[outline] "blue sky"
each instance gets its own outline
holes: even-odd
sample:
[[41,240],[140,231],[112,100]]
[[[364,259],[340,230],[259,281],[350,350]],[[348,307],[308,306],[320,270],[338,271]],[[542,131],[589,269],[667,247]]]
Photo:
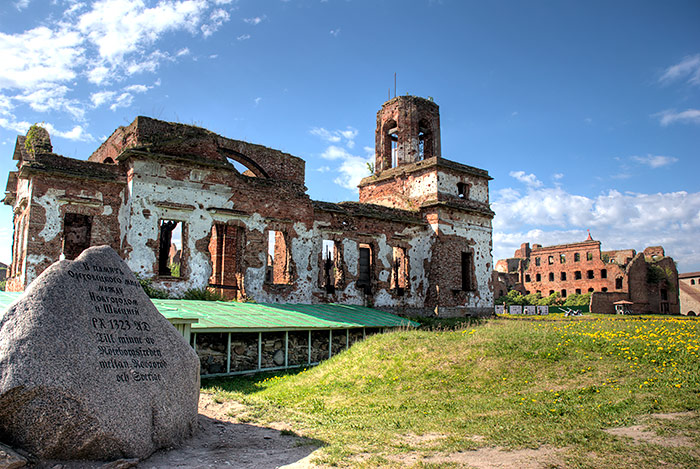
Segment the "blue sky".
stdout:
[[[366,172],[365,162],[373,158],[375,117],[398,73],[397,93],[431,97],[440,105],[443,157],[485,169],[491,174],[491,201],[494,211],[494,259],[509,257],[522,241],[547,245],[584,240],[587,228],[606,250],[663,245],[682,271],[700,271],[700,1],[533,1],[165,0],[52,0],[5,0],[0,6],[0,174],[13,170],[12,153],[16,136],[41,121],[51,132],[55,153],[84,160],[116,127],[130,123],[137,115],[199,125],[228,137],[266,145],[305,158],[308,194],[322,201],[358,200],[355,185]],[[12,219],[10,208],[0,209],[0,262],[10,262]]]

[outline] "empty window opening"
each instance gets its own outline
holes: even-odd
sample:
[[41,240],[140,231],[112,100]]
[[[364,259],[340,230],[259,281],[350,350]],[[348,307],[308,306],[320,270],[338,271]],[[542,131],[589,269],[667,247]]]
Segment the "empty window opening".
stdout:
[[562,289],[561,292],[561,296],[562,298],[566,298],[567,297],[567,293],[566,289]]
[[590,293],[594,292],[594,288],[589,288],[588,291]]
[[693,279],[691,279],[690,282],[691,285],[695,285],[695,280]]
[[430,123],[426,120],[422,120],[419,122],[418,145],[418,161],[433,157],[432,150],[433,144],[432,133],[430,129]]
[[594,277],[594,271],[592,270],[588,270],[587,273],[587,278],[589,279],[593,279]]
[[402,296],[407,288],[407,257],[405,248],[399,247],[394,247],[393,250],[392,277],[391,275],[391,288],[396,291],[397,295]]
[[554,257],[552,256],[548,256],[548,264],[552,265],[553,263],[554,265]]
[[566,258],[565,254],[560,254],[560,263],[566,263]]
[[364,290],[366,294],[371,294],[371,274],[373,265],[372,260],[372,249],[370,245],[366,244],[359,244],[359,266],[358,279],[356,283],[357,287]]
[[540,257],[536,257],[535,260],[535,264],[536,266],[540,266],[541,262],[541,258]]
[[92,220],[92,216],[73,213],[65,213],[64,220],[63,247],[62,251],[65,259],[72,260],[76,258],[86,249],[90,246]]
[[418,160],[420,161],[424,159],[425,157],[425,134],[421,131],[420,133],[419,131],[418,144]]
[[665,289],[661,289],[660,292],[662,301],[668,301],[668,291]]
[[562,281],[565,281],[567,279],[566,272],[561,272],[561,277],[560,277]]
[[181,269],[182,251],[182,222],[174,220],[160,220],[160,227],[159,248],[158,265],[158,274],[162,276],[167,276],[180,278],[182,273]]
[[469,185],[465,183],[461,182],[457,183],[458,197],[462,199],[467,199],[469,196]]
[[289,265],[289,251],[287,248],[287,241],[284,232],[272,230],[268,232],[268,246],[266,276],[266,282],[274,284],[289,284],[291,280]]
[[335,242],[332,240],[322,240],[323,281],[322,279],[322,286],[327,293],[331,294],[335,293],[335,279],[336,275],[335,260],[336,256],[335,247]]
[[621,290],[623,287],[623,280],[621,277],[617,277],[615,281],[615,287],[617,290]]
[[209,249],[212,265],[212,274],[209,280],[209,286],[228,299],[235,299],[238,288],[237,275],[238,277],[239,239],[239,227],[223,224],[215,224],[212,228]]
[[604,287],[600,290],[603,292],[607,292],[608,290],[608,288],[606,287]]
[[536,276],[536,280],[537,282],[541,282],[541,274],[537,273]]
[[231,158],[227,159],[231,165],[242,175],[252,177],[257,177],[257,175],[248,167],[242,163]]
[[554,273],[551,273],[550,271],[549,276],[549,278],[548,276],[550,282],[554,281]]
[[549,292],[549,296],[550,295],[554,294],[554,290],[550,290]]
[[462,291],[470,291],[474,289],[472,277],[473,271],[473,253],[469,252],[461,252],[461,283]]
[[394,132],[394,133],[389,134],[389,138],[391,143],[391,163],[390,167],[398,167],[398,134]]
[[579,295],[581,294],[581,289],[576,289],[575,292],[578,296]]
[[525,282],[531,282],[531,278],[530,274],[526,274],[525,277]]
[[102,161],[104,162],[101,163],[108,164],[115,164],[115,161],[110,157],[109,157]]
[[574,272],[575,278],[574,276],[575,280],[580,280],[582,279],[582,275],[581,271],[576,271]]
[[575,253],[574,256],[574,262],[579,262],[580,260],[580,253]]
[[605,269],[601,269],[600,274],[603,279],[607,278],[607,270]]
[[589,252],[587,254],[587,259],[588,261],[592,261],[593,259],[593,253]]

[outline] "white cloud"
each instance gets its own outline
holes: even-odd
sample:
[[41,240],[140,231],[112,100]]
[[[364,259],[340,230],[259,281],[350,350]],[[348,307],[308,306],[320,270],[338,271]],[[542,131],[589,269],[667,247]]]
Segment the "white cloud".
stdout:
[[669,67],[665,70],[664,74],[660,77],[659,82],[666,83],[682,79],[686,79],[690,84],[700,85],[700,54],[686,57],[679,63]]
[[341,147],[332,145],[327,147],[325,151],[321,154],[322,158],[329,160],[333,160],[344,159],[349,158],[353,156],[348,151]]
[[138,93],[142,93],[146,92],[149,88],[148,86],[140,84],[135,84],[125,87],[124,90],[126,91]]
[[328,172],[332,169],[328,166],[322,166],[318,168],[315,170],[322,173]]
[[700,110],[696,109],[688,109],[681,112],[676,112],[673,110],[666,110],[654,115],[659,117],[661,126],[667,126],[675,122],[700,124]]
[[80,16],[77,27],[80,32],[87,36],[87,40],[97,46],[100,57],[112,64],[120,62],[126,54],[140,50],[156,41],[165,32],[184,29],[194,33],[196,25],[200,22],[208,4],[203,0],[162,0],[155,7],[147,8],[143,0],[102,0],[93,4],[90,11]]
[[98,107],[104,104],[112,99],[117,93],[113,91],[102,91],[100,92],[96,92],[91,94],[91,100],[94,107]]
[[239,35],[237,38],[238,41],[242,41],[247,40],[251,38],[251,35],[249,34],[241,34],[243,35]]
[[256,97],[254,100],[255,105],[258,106],[262,99],[261,97]]
[[[231,0],[161,0],[146,3],[144,0],[99,0],[89,4],[72,0],[65,3],[67,7],[61,19],[48,22],[49,26],[43,26],[15,34],[0,33],[0,92],[1,112],[11,112],[17,104],[26,104],[39,111],[60,110],[71,113],[75,118],[81,118],[88,103],[80,104],[69,95],[80,79],[102,86],[123,80],[125,76],[155,71],[163,61],[173,61],[189,52],[187,48],[172,53],[152,47],[168,32],[187,31],[194,35],[201,31],[204,37],[210,35],[231,17],[229,12],[217,6],[231,4]],[[20,0],[15,4],[21,8],[29,4],[29,0]],[[3,90],[15,90],[16,97]]]
[[332,36],[337,37],[340,33],[341,29],[339,28],[335,29],[333,29],[329,32]]
[[563,173],[556,173],[552,175],[552,178],[557,181],[563,179],[564,175]]
[[347,147],[349,148],[353,148],[355,144],[354,140],[358,134],[357,130],[349,126],[344,130],[336,130],[330,131],[322,127],[315,127],[310,130],[310,134],[317,136],[326,141],[332,143],[338,143],[344,140]]
[[257,25],[261,23],[266,17],[264,14],[262,17],[258,16],[257,17],[247,18],[243,19],[244,22],[253,25]]
[[35,89],[34,91],[12,97],[14,100],[28,104],[31,108],[37,111],[44,112],[51,110],[61,110],[69,112],[76,118],[80,119],[84,116],[84,111],[78,101],[68,99],[65,97],[69,90],[66,86],[61,85],[52,87],[48,86]]
[[678,158],[666,156],[656,155],[648,155],[643,157],[639,156],[632,156],[631,159],[639,163],[646,165],[652,168],[657,168],[671,164],[677,162]]
[[632,248],[640,250],[649,245],[663,245],[669,255],[673,256],[681,265],[700,264],[700,250],[688,241],[700,238],[700,192],[690,193],[683,191],[657,194],[627,193],[612,190],[592,198],[569,193],[561,187],[529,189],[525,195],[509,188],[498,192],[491,206],[496,213],[494,221],[494,259],[510,257],[523,241],[547,245],[558,244],[585,240],[586,230],[590,228],[594,238],[602,241],[604,249]]
[[[78,125],[69,131],[61,131],[57,129],[50,123],[41,123],[40,126],[45,128],[49,133],[51,137],[59,137],[76,141],[94,141],[94,139],[83,127]],[[22,135],[26,134],[32,124],[25,121],[17,121],[0,118],[0,127],[16,132]]]
[[16,89],[29,92],[33,91],[38,87],[47,87],[49,83],[59,83],[72,80],[76,77],[75,67],[83,61],[80,45],[83,40],[78,33],[64,28],[53,31],[45,27],[40,27],[19,34],[11,35],[0,33],[0,84],[0,89]]
[[374,149],[369,147],[365,147],[365,156],[353,155],[344,148],[338,146],[332,145],[327,147],[321,155],[322,158],[334,161],[340,161],[340,165],[337,169],[339,176],[334,179],[334,182],[340,186],[357,192],[357,186],[361,179],[369,175],[367,164],[372,162],[374,158]]
[[327,141],[336,143],[341,141],[341,136],[329,131],[324,128],[315,127],[310,130],[310,133],[319,137]]
[[230,14],[226,10],[222,9],[217,9],[211,13],[210,18],[209,17],[210,22],[202,25],[201,29],[205,38],[210,36],[220,28],[223,23],[230,20]]
[[77,125],[69,131],[60,131],[55,128],[51,123],[41,124],[49,133],[51,137],[55,136],[70,140],[77,141],[94,141],[94,138],[88,133],[85,130],[82,126]]
[[133,95],[127,92],[124,92],[118,96],[114,102],[110,106],[111,111],[116,111],[117,108],[124,107],[130,107],[133,102]]
[[176,57],[180,57],[183,56],[191,54],[189,48],[185,47],[176,52]]
[[538,187],[542,186],[542,182],[537,179],[534,174],[527,174],[523,171],[512,171],[508,174],[514,178],[530,187]]
[[28,122],[24,121],[17,121],[5,118],[0,118],[0,127],[16,132],[23,135],[26,134],[29,128],[32,124]]
[[28,7],[30,2],[30,0],[19,0],[14,3],[15,8],[20,11]]

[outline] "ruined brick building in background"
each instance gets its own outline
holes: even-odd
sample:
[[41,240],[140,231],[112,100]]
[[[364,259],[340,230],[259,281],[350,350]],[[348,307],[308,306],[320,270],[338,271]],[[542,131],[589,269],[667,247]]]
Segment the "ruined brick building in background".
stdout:
[[700,316],[700,272],[679,273],[679,283],[681,310],[681,315],[696,316]]
[[[19,170],[10,173],[4,202],[14,208],[13,260],[8,273],[8,291],[20,291],[59,258],[73,259],[89,245],[110,245],[122,256],[134,272],[175,295],[192,288],[210,287],[230,298],[270,302],[366,304],[402,314],[431,313],[443,315],[489,314],[493,311],[492,268],[492,234],[487,171],[441,158],[439,107],[430,100],[405,95],[386,102],[377,115],[375,172],[360,182],[360,202],[333,203],[314,201],[306,194],[304,161],[298,157],[251,143],[229,139],[198,127],[138,117],[128,126],[118,128],[86,161],[54,155],[47,131],[34,126],[25,137],[18,137],[14,155]],[[233,163],[245,165],[246,171],[238,171]]]
[[634,249],[602,251],[600,241],[593,240],[589,234],[588,239],[582,242],[544,247],[536,243],[531,248],[529,243],[522,244],[520,249],[516,250],[513,257],[497,261],[494,272],[494,293],[497,298],[512,290],[519,290],[522,294],[539,293],[544,297],[557,292],[564,298],[572,294],[592,293],[590,306],[592,312],[605,313],[615,313],[614,302],[629,300],[631,313],[679,314],[678,273],[673,259],[665,256],[664,250],[661,246],[648,247],[641,253],[636,253]]

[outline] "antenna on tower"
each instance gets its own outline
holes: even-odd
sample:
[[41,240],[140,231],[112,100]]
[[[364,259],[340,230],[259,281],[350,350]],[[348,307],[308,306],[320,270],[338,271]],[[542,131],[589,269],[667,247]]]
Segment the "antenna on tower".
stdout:
[[396,96],[396,77],[397,75],[395,71],[394,76],[394,99]]

